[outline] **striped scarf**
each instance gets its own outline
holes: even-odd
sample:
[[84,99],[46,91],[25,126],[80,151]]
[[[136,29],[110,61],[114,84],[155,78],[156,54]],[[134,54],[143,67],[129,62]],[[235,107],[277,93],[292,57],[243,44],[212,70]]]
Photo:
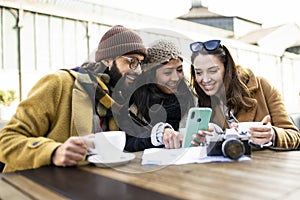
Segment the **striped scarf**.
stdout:
[[106,125],[108,130],[119,130],[118,126],[115,121],[113,117],[111,109],[114,107],[114,109],[119,109],[122,107],[115,102],[109,94],[109,90],[108,85],[109,81],[109,77],[107,74],[99,73],[94,73],[90,71],[83,68],[77,68],[74,70],[68,70],[68,72],[72,74],[78,81],[79,83],[84,89],[87,93],[94,106],[93,109],[93,115],[97,114],[100,118],[101,122],[104,118],[107,124]]

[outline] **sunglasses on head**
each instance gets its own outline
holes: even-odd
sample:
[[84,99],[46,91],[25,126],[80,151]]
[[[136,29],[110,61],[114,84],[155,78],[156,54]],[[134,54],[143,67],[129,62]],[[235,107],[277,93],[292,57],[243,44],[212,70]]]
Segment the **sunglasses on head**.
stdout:
[[202,42],[194,42],[190,44],[190,47],[191,51],[196,52],[201,51],[199,50],[203,47],[208,51],[213,51],[219,48],[220,46],[221,40],[208,40],[210,41]]

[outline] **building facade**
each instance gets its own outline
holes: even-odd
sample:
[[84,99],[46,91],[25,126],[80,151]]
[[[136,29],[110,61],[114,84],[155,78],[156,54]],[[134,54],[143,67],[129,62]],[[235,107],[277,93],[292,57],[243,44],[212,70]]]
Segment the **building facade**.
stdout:
[[72,68],[81,64],[86,61],[93,61],[95,50],[102,35],[113,25],[120,24],[136,30],[143,38],[146,45],[157,39],[166,38],[179,42],[186,57],[185,69],[187,77],[189,72],[189,43],[196,40],[203,41],[210,39],[221,39],[223,44],[229,47],[236,60],[240,64],[253,70],[256,74],[264,76],[274,84],[282,94],[289,112],[300,112],[300,80],[296,74],[300,74],[300,57],[294,54],[285,53],[281,55],[274,54],[272,50],[264,49],[254,45],[243,43],[232,38],[232,32],[179,19],[173,20],[164,20],[107,7],[101,5],[88,3],[84,1],[67,0],[61,1],[49,1],[45,2],[41,0],[21,1],[8,0],[0,1],[0,89],[13,89],[17,91],[19,100],[26,98],[27,93],[36,81],[44,75],[62,68]]

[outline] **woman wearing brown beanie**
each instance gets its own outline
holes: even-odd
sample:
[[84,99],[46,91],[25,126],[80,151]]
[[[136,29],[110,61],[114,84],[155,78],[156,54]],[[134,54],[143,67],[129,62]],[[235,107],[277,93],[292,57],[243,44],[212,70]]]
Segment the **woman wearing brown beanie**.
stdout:
[[[132,118],[117,120],[120,126],[127,134],[125,150],[130,151],[140,151],[149,148],[155,147],[176,148],[180,148],[183,136],[178,132],[179,128],[185,126],[184,117],[187,113],[190,107],[195,106],[195,98],[188,86],[183,74],[183,60],[180,49],[172,42],[165,40],[160,40],[155,42],[147,49],[148,53],[143,66],[143,74],[139,76],[136,82],[138,88],[134,93],[131,98],[129,114]],[[125,113],[120,116],[127,116]]]
[[122,87],[119,92],[120,99],[123,96],[122,91],[126,91],[127,86],[130,86],[141,72],[141,64],[146,54],[146,50],[140,37],[134,32],[122,26],[118,25],[113,27],[105,33],[100,42],[95,57],[95,63],[87,63],[83,66],[70,70],[69,69],[61,70],[55,73],[47,75],[39,80],[29,93],[27,99],[21,102],[12,118],[0,132],[0,161],[5,163],[5,172],[39,167],[52,164],[58,166],[73,166],[84,160],[87,153],[87,149],[91,142],[88,138],[95,132],[119,129],[113,118],[111,107],[118,107],[118,103],[111,97],[114,86],[118,81],[122,81]]

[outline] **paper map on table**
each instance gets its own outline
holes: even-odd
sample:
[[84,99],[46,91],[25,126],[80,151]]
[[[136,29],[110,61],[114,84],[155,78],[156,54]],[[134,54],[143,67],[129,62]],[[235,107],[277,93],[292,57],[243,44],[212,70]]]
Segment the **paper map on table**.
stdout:
[[[232,160],[223,156],[205,156],[207,155],[206,151],[206,147],[191,147],[187,148],[174,149],[156,148],[152,148],[144,150],[142,158],[142,165],[178,165],[196,163],[222,162],[234,162],[234,160]],[[238,161],[249,161],[252,159],[246,156],[242,156]]]

